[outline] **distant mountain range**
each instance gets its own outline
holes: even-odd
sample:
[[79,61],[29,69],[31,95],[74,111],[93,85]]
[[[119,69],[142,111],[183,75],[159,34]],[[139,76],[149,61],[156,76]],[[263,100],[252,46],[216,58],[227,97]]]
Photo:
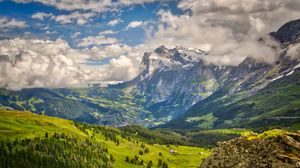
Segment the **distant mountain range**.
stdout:
[[53,89],[47,88],[40,88],[26,89],[19,91],[0,90],[0,103],[2,107],[23,110],[80,121],[97,124],[120,126],[131,124],[137,124],[152,127],[158,126],[172,128],[198,128],[202,129],[232,127],[257,127],[282,125],[291,126],[299,122],[300,110],[300,60],[287,54],[289,46],[298,44],[300,37],[300,19],[285,24],[276,32],[269,33],[272,37],[280,43],[280,49],[269,46],[279,51],[279,58],[276,63],[270,64],[251,58],[247,58],[237,66],[219,66],[207,63],[202,59],[208,54],[198,49],[178,47],[171,49],[161,46],[152,52],[145,53],[140,67],[140,73],[137,77],[130,81],[106,87],[72,88]]

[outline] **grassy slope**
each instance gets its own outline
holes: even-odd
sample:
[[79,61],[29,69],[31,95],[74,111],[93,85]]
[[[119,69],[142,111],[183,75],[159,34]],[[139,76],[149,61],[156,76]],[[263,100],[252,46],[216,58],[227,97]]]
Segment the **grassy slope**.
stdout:
[[51,133],[58,132],[63,132],[67,134],[76,136],[77,137],[83,137],[86,135],[75,128],[72,121],[52,117],[48,117],[41,115],[37,115],[30,112],[21,112],[17,111],[7,110],[0,109],[0,137],[4,138],[3,137],[11,139],[20,138],[30,138],[44,135],[45,132]]
[[265,126],[289,126],[296,127],[296,125],[292,125],[299,123],[299,119],[300,111],[300,72],[295,72],[294,74],[284,78],[279,79],[275,82],[270,83],[268,86],[254,94],[247,97],[244,96],[245,93],[240,93],[226,97],[222,91],[217,92],[210,97],[198,103],[194,106],[182,116],[181,116],[167,124],[166,127],[175,128],[200,128],[204,129],[240,127],[249,128]]
[[[38,136],[43,136],[46,131],[51,134],[55,132],[65,133],[76,137],[80,139],[90,138],[90,136],[81,131],[75,127],[72,121],[51,117],[44,116],[38,115],[28,112],[23,112],[8,110],[4,110],[0,109],[0,141],[1,139],[30,138]],[[139,157],[146,161],[152,160],[154,164],[154,167],[156,167],[159,158],[168,163],[169,167],[179,168],[186,167],[198,167],[201,162],[203,158],[207,157],[210,153],[210,151],[202,148],[182,146],[170,146],[154,144],[155,145],[146,144],[146,147],[149,148],[150,152]],[[120,143],[119,147],[115,142],[109,140],[105,140],[105,136],[100,133],[96,133],[95,137],[95,141],[104,143],[108,148],[109,152],[116,158],[115,167],[122,168],[131,167],[147,167],[145,166],[139,166],[131,164],[125,162],[125,157],[128,156],[132,158],[136,155],[138,155],[140,148],[141,140],[138,145],[136,142],[129,141],[118,136]],[[169,152],[170,149],[176,150],[178,153],[171,155]],[[91,129],[88,132],[90,135],[94,133]],[[161,152],[163,156],[159,156],[159,152]]]

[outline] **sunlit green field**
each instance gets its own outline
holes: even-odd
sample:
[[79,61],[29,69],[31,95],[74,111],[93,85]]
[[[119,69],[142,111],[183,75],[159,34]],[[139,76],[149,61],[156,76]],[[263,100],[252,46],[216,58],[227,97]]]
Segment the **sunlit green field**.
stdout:
[[[207,157],[210,153],[210,150],[202,148],[182,146],[164,145],[155,144],[151,145],[138,140],[133,140],[129,141],[121,136],[117,136],[120,142],[118,146],[114,141],[106,140],[105,136],[100,133],[96,133],[92,130],[87,130],[88,135],[80,130],[76,128],[73,121],[39,115],[28,112],[23,112],[8,110],[0,110],[0,140],[13,140],[17,138],[23,138],[44,137],[45,133],[54,134],[54,132],[63,133],[83,140],[87,138],[93,141],[101,142],[105,146],[108,148],[109,153],[113,155],[116,160],[115,163],[115,167],[120,168],[146,167],[146,163],[142,166],[128,163],[125,160],[126,156],[132,158],[136,155],[147,163],[151,160],[153,163],[153,167],[157,167],[158,159],[160,159],[168,164],[168,166],[173,168],[195,167],[199,167],[203,158]],[[143,142],[150,152],[139,155],[139,151],[144,149],[140,146]],[[91,139],[91,134],[95,134],[95,138]],[[170,150],[177,151],[173,154],[170,153]]]

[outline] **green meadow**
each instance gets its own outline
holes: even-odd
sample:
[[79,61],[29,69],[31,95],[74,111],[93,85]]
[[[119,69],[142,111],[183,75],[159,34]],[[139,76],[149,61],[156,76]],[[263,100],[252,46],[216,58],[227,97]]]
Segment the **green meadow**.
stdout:
[[[210,150],[203,148],[187,146],[163,144],[149,143],[145,142],[136,136],[128,137],[121,134],[122,130],[120,129],[109,127],[92,126],[88,126],[68,120],[25,112],[10,110],[6,110],[0,109],[0,140],[5,141],[10,141],[39,137],[44,138],[46,132],[50,136],[56,133],[63,133],[80,141],[84,141],[87,139],[92,142],[99,143],[108,149],[108,153],[112,155],[114,159],[114,167],[121,168],[147,167],[150,160],[153,164],[153,167],[158,167],[159,162],[165,162],[170,167],[174,168],[195,167],[199,167],[203,159],[210,155]],[[142,165],[133,164],[127,161],[126,160],[126,156],[130,160],[138,156],[138,160],[143,160],[144,164]],[[112,141],[111,135],[114,137]],[[95,131],[97,130],[103,130],[101,131]]]

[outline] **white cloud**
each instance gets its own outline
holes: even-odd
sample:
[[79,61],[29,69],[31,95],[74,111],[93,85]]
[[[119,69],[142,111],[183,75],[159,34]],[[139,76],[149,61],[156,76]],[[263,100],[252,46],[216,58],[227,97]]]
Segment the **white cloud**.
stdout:
[[0,31],[3,30],[5,30],[3,31],[15,28],[24,28],[28,27],[27,23],[24,21],[17,20],[13,18],[14,19],[9,19],[5,17],[1,17],[0,15]]
[[102,31],[97,34],[102,35],[109,35],[119,33],[112,30],[104,30],[106,31]]
[[[258,42],[259,38],[272,31],[276,31],[281,25],[300,16],[300,11],[295,8],[295,6],[300,6],[300,2],[295,0],[276,0],[272,1],[266,0],[255,0],[251,1],[245,0],[213,0],[209,1],[205,0],[181,0],[177,6],[185,11],[183,15],[174,15],[169,11],[161,10],[157,13],[159,17],[156,30],[153,26],[145,26],[147,40],[144,45],[148,47],[145,51],[152,50],[162,43],[170,48],[178,46],[182,46],[187,48],[192,47],[202,49],[208,52],[207,61],[219,64],[225,64],[236,65],[243,59],[248,56],[263,60],[269,63],[274,62],[277,58],[275,51],[270,49],[270,37],[263,37],[269,39],[262,42]],[[271,45],[279,48],[278,44]]]
[[118,43],[113,44],[104,46],[94,46],[90,48],[85,48],[81,50],[88,55],[93,59],[102,59],[110,57],[118,57],[122,55],[128,55],[128,54],[132,49],[133,48],[129,46],[124,44]]
[[39,12],[32,15],[32,17],[33,19],[44,20],[44,18],[47,18],[53,16],[53,15],[54,14],[50,13]]
[[3,40],[0,41],[0,87],[4,87],[8,89],[18,90],[18,89],[34,87],[59,87],[82,86],[93,77],[102,78],[102,75],[96,71],[92,72],[79,66],[79,64],[85,61],[89,56],[77,50],[70,48],[66,42],[59,39],[55,41],[35,40],[27,40],[15,38],[17,39]]
[[130,58],[123,55],[122,55],[118,58],[113,58],[110,62],[109,66],[107,67],[108,75],[109,76],[107,79],[107,80],[118,81],[123,81],[131,79],[135,77],[138,73],[138,69],[134,67],[136,67],[134,62]]
[[[296,0],[216,0],[182,0],[177,6],[185,11],[183,15],[175,15],[168,11],[162,10],[157,13],[159,18],[157,23],[134,21],[128,24],[127,29],[141,26],[145,29],[147,38],[144,44],[132,47],[120,43],[117,39],[104,36],[114,32],[109,30],[102,32],[97,36],[89,36],[80,40],[77,47],[92,47],[79,50],[75,50],[68,47],[65,47],[69,49],[54,49],[62,47],[59,42],[49,42],[48,48],[41,44],[38,45],[27,41],[23,43],[11,41],[10,49],[4,47],[0,44],[1,66],[1,74],[6,74],[7,76],[1,76],[0,83],[11,88],[39,86],[38,84],[31,84],[37,72],[31,72],[28,65],[16,68],[12,67],[13,63],[19,63],[13,60],[19,54],[14,54],[15,50],[19,52],[23,51],[30,58],[34,55],[39,55],[48,62],[42,51],[48,51],[46,55],[52,55],[62,60],[71,58],[74,62],[73,66],[65,66],[75,71],[69,72],[63,69],[70,77],[70,81],[78,79],[82,81],[87,81],[91,79],[106,80],[127,80],[131,79],[137,75],[141,59],[144,52],[150,51],[163,44],[170,48],[178,46],[198,48],[206,51],[210,54],[204,59],[210,63],[232,65],[236,65],[243,60],[246,56],[250,56],[271,63],[278,58],[268,46],[279,46],[269,37],[263,35],[277,29],[287,21],[295,19],[300,16],[300,1]],[[116,11],[122,6],[143,3],[143,1],[124,1],[115,3],[110,1],[106,1],[102,4],[95,1],[73,1],[69,0],[63,1],[50,0],[40,1],[45,4],[54,6],[59,9],[72,11],[71,16],[75,10],[81,10],[80,14],[107,11]],[[42,86],[69,86],[76,83],[81,84],[81,81],[68,83],[61,74],[55,77],[52,72],[45,82],[40,82]],[[83,63],[87,58],[98,59],[103,59],[111,56],[112,59],[109,64],[93,69],[78,66],[80,59]],[[82,24],[87,22],[95,16],[85,17],[80,21],[75,17],[70,17],[67,15],[61,15],[62,17],[58,22],[67,23],[73,23]],[[294,57],[299,55],[299,46],[290,46],[288,50],[288,54]],[[8,58],[4,55],[14,55],[9,57],[12,63],[2,66],[2,62]],[[119,24],[122,21],[115,19],[106,24],[112,26]],[[77,71],[80,77],[76,78],[72,75]],[[263,41],[258,43],[257,38],[263,36]],[[20,46],[24,47],[22,50],[18,48],[14,50],[14,46]],[[36,60],[40,65],[44,61]],[[32,48],[32,45],[36,45],[38,49]],[[51,79],[58,82],[46,81]],[[25,48],[27,42],[30,47]],[[37,75],[38,80],[43,80]],[[1,54],[6,51],[9,54]],[[42,78],[46,78],[45,74]],[[8,78],[10,80],[2,80]]]
[[96,45],[102,45],[113,44],[118,42],[118,39],[114,38],[106,37],[102,35],[98,36],[89,36],[82,39],[81,40],[77,45],[79,47],[86,47]]
[[70,11],[77,10],[91,11],[99,13],[110,11],[119,11],[120,8],[125,6],[141,4],[154,2],[159,0],[121,0],[117,1],[107,0],[75,0],[77,1],[71,0],[64,0],[60,1],[56,0],[14,0],[15,2],[22,3],[39,2],[44,4],[47,5],[53,6],[57,8],[62,10],[66,10]]
[[76,38],[83,33],[80,32],[76,32],[72,34],[71,37],[72,38]]
[[125,29],[126,30],[127,30],[131,28],[135,28],[139,27],[143,25],[143,22],[141,21],[133,21],[129,23]]
[[45,33],[49,35],[52,34],[57,34],[57,31],[51,31],[47,30]]
[[287,51],[287,55],[293,58],[300,58],[300,43],[296,43],[296,44],[289,45]]
[[82,25],[92,20],[91,18],[97,15],[93,12],[81,13],[77,11],[74,12],[70,14],[66,15],[64,15],[52,16],[51,18],[57,22],[61,24],[66,24],[75,23],[79,25]]
[[114,26],[118,24],[124,22],[120,19],[115,19],[110,21],[106,24],[109,26]]
[[[135,77],[138,72],[137,64],[141,61],[136,58],[135,51],[131,51],[131,56],[127,53],[133,49],[125,44],[116,44],[100,47],[94,47],[90,49],[85,49],[79,50],[70,48],[66,41],[59,39],[55,41],[44,40],[26,39],[14,38],[16,39],[4,40],[0,40],[0,87],[15,90],[26,88],[43,87],[57,88],[66,87],[82,87],[91,82],[112,81],[120,81],[129,80]],[[100,60],[107,57],[115,57],[106,65],[94,68],[85,64],[88,59]]]

